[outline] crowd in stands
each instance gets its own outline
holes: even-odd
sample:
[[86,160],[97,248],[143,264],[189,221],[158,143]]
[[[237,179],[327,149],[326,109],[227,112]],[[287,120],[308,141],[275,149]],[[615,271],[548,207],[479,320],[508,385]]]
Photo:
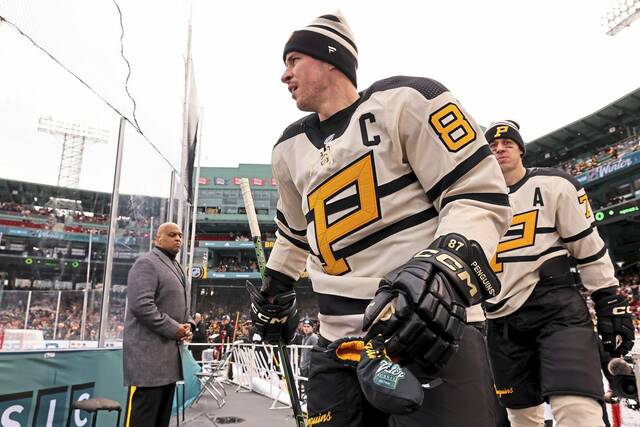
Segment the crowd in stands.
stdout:
[[[241,314],[239,312],[224,314],[217,314],[209,311],[202,314],[207,343],[216,344],[227,344],[240,341],[247,343],[256,343],[261,342],[261,337],[257,333],[248,312]],[[296,333],[293,338],[292,344],[300,345],[302,341],[302,323],[304,319],[310,319],[314,327],[314,332],[318,334],[319,328],[317,317],[301,316],[299,320],[299,324]],[[220,356],[220,351],[213,346],[214,350],[214,355]],[[222,307],[219,313],[225,313]]]
[[259,271],[256,261],[251,259],[249,260],[239,260],[235,257],[221,257],[218,261],[217,265],[214,267],[214,271],[219,272],[255,272]]
[[95,229],[95,233],[106,234],[106,225],[108,225],[108,216],[97,214],[90,216],[83,213],[63,213],[62,211],[46,207],[27,206],[12,202],[0,202],[0,213],[10,214],[21,217],[25,226],[33,225],[33,228],[58,229],[61,224],[63,229],[67,225],[72,226],[72,223],[92,224],[105,226]]
[[0,309],[0,327],[3,329],[23,329],[24,327],[25,314],[23,308],[15,306],[6,306]]
[[[0,202],[0,214],[20,217],[16,220],[0,218],[0,224],[17,227],[69,232],[76,233],[106,235],[108,232],[109,216],[105,214],[94,213],[90,215],[80,212],[43,207],[27,206],[12,202]],[[149,229],[152,219],[148,217],[131,218],[127,217],[119,217],[117,223],[119,237],[149,237]]]
[[[254,335],[250,326],[244,332],[241,327],[250,322],[250,310],[249,301],[244,287],[235,287],[231,288],[215,288],[214,295],[199,295],[197,311],[202,314],[204,323],[208,332],[209,342],[227,342],[233,338],[232,336],[227,337],[225,329],[234,330],[236,319],[238,320],[237,339],[242,339],[248,332],[250,338]],[[297,288],[297,306],[300,319],[309,318],[315,321],[318,317],[318,307],[315,295],[309,285]],[[226,326],[226,317],[231,327]]]
[[[250,235],[248,233],[236,232],[231,232],[227,233],[217,233],[199,234],[196,236],[196,240],[219,241],[251,241]],[[276,237],[274,233],[266,232],[261,233],[261,241],[274,241]]]
[[306,318],[317,319],[319,311],[317,301],[316,295],[310,290],[306,292],[297,291],[297,301],[298,311],[300,318]]
[[[235,328],[236,339],[252,339],[253,334],[250,322],[250,310],[249,303],[244,287],[231,287],[227,288],[215,288],[212,295],[199,295],[197,311],[202,313],[209,343],[231,342]],[[27,329],[43,330],[44,340],[77,340],[81,338],[83,291],[63,291],[61,295],[60,311],[56,319],[57,296],[51,296],[58,291],[33,291],[30,304]],[[26,315],[27,291],[4,291],[0,303],[0,329],[23,329]],[[640,266],[634,266],[619,273],[620,288],[619,293],[629,299],[634,318],[637,333],[640,334]],[[107,339],[122,339],[126,303],[124,288],[117,292],[113,292],[110,301],[109,326],[107,332]],[[99,326],[101,295],[100,291],[93,291],[93,297],[88,300],[85,340],[97,340]],[[298,310],[300,318],[318,319],[318,312],[316,298],[309,286],[298,288]],[[592,302],[587,298],[590,310],[595,317]]]
[[602,202],[600,202],[594,199],[592,199],[593,209],[597,210],[600,209],[608,207],[618,205],[616,204],[624,203],[626,200],[625,196],[621,195],[611,195],[606,201]]
[[[42,330],[44,340],[81,340],[83,297],[83,292],[62,293],[63,297],[57,319],[56,314],[57,298],[49,291],[33,292],[32,301],[29,307],[28,319],[26,315],[26,292],[22,291],[3,293],[3,300],[0,306],[0,329],[29,329]],[[122,339],[124,330],[125,302],[125,294],[113,292],[110,299],[109,322],[106,334],[107,339]],[[98,339],[100,315],[101,292],[95,292],[93,302],[89,304],[86,319],[85,340],[94,341]],[[28,321],[25,328],[25,319]]]
[[15,213],[24,216],[31,216],[32,214],[31,210],[19,204],[11,202],[0,202],[0,210],[9,213]]
[[597,167],[614,161],[636,151],[640,151],[640,138],[635,137],[625,140],[603,148],[592,154],[586,154],[583,156],[572,159],[558,166],[558,167],[575,176],[579,175]]
[[597,197],[590,197],[591,205],[594,210],[598,210],[621,204],[640,197],[640,189],[634,189],[629,185],[626,186],[618,186],[610,188],[603,196]]

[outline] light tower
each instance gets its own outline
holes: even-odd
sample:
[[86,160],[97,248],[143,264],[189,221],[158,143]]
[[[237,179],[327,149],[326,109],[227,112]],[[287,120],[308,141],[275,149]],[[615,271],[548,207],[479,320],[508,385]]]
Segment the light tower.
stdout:
[[38,121],[38,131],[45,132],[56,135],[63,135],[63,146],[59,169],[57,185],[64,187],[78,188],[85,144],[94,142],[97,143],[107,143],[109,139],[109,131],[97,128],[80,121],[65,121],[54,119],[50,117],[40,117]]

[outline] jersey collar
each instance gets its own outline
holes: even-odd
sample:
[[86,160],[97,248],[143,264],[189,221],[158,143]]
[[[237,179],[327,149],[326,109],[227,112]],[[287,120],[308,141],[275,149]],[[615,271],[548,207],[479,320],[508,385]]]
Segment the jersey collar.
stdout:
[[355,111],[362,101],[362,96],[352,104],[323,121],[320,121],[317,113],[308,117],[304,124],[304,130],[307,137],[316,148],[321,149],[325,148],[325,142],[330,135],[333,135],[332,139],[337,139],[344,133]]
[[531,168],[527,168],[524,177],[519,180],[518,182],[513,185],[508,187],[509,191],[509,195],[510,194],[514,193],[524,185],[532,175],[532,170]]

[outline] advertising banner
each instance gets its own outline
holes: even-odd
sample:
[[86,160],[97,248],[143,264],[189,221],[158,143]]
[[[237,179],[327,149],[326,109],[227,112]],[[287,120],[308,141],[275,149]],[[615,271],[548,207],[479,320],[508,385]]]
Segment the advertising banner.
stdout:
[[609,175],[640,163],[640,150],[626,155],[614,161],[596,167],[588,171],[577,176],[576,179],[582,184],[592,183]]
[[[123,385],[122,349],[72,350],[50,350],[19,352],[0,352],[0,370],[2,377],[0,384],[0,426],[23,427],[41,426],[54,427],[75,426],[91,426],[91,415],[83,411],[76,410],[69,414],[70,402],[95,397],[103,397],[120,402],[124,414],[126,403],[127,390]],[[200,369],[189,352],[181,346],[186,391],[185,396],[187,405],[194,398],[200,387],[195,375]],[[98,418],[97,427],[115,426],[116,412],[102,412]]]

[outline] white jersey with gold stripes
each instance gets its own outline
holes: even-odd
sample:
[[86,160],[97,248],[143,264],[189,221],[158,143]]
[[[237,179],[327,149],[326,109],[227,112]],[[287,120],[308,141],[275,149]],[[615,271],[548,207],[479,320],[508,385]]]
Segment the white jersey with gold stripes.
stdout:
[[502,317],[514,312],[528,299],[540,279],[539,271],[544,262],[557,257],[572,256],[576,259],[583,285],[590,291],[617,285],[613,266],[604,243],[595,227],[593,212],[584,189],[576,179],[563,171],[547,168],[530,168],[519,182],[509,187],[509,197],[514,213],[511,227],[501,240],[491,264],[502,284],[500,295],[488,301],[487,318]]
[[[432,80],[412,77],[393,77],[376,83],[361,93],[358,102],[320,123],[317,114],[309,115],[289,126],[273,149],[272,158],[273,174],[278,184],[277,239],[268,261],[267,267],[296,279],[306,267],[319,303],[320,333],[330,341],[348,335],[361,336],[364,310],[374,295],[383,276],[406,262],[440,235],[456,232],[479,242],[489,259],[512,219],[506,187],[498,165],[491,153],[479,127],[444,86]],[[484,320],[483,312],[477,307],[468,313],[468,321]]]

